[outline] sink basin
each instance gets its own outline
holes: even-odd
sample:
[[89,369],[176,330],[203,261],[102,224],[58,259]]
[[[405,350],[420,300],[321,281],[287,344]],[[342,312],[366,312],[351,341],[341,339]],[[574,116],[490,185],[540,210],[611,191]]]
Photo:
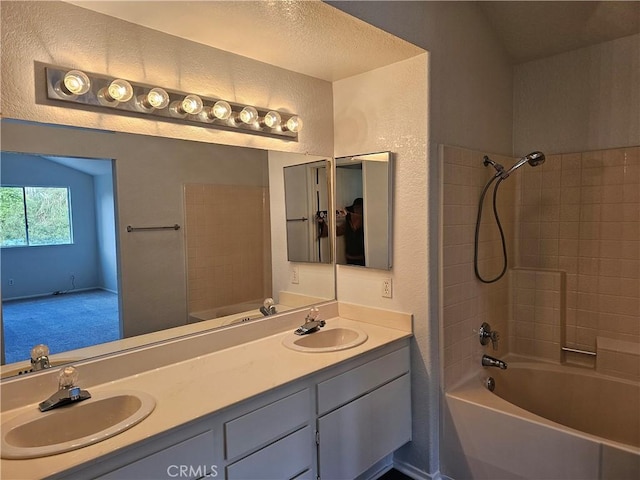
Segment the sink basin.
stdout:
[[326,327],[318,331],[310,334],[299,336],[292,333],[283,338],[283,345],[293,350],[314,353],[339,351],[355,347],[365,342],[368,337],[366,333],[359,329],[351,327]]
[[101,441],[118,434],[140,422],[150,414],[155,407],[155,399],[144,392],[121,391],[113,393],[96,394],[90,399],[58,408],[45,413],[40,412],[36,406],[31,410],[15,417],[2,424],[1,451],[2,458],[12,459],[41,457],[77,449]]

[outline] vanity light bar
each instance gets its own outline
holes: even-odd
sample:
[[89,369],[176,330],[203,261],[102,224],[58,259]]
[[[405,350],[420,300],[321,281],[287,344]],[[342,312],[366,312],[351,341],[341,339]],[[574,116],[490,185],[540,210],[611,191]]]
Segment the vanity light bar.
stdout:
[[223,100],[135,82],[119,78],[72,69],[52,66],[45,66],[48,99],[101,109],[106,108],[115,113],[138,116],[146,116],[158,120],[192,124],[207,127],[293,140],[297,140],[299,132],[302,128],[302,121],[297,115],[268,109],[234,103]]

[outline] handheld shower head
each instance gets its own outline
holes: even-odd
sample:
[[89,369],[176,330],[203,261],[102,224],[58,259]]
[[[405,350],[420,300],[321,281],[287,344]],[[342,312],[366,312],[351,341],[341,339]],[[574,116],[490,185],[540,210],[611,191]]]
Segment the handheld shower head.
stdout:
[[543,153],[538,151],[535,151],[525,156],[524,158],[526,158],[528,163],[533,167],[537,166],[545,162],[546,157]]
[[519,160],[507,171],[502,174],[501,177],[504,181],[510,174],[519,168],[526,163],[528,163],[533,167],[540,165],[545,162],[545,156],[542,152],[534,151],[523,157]]

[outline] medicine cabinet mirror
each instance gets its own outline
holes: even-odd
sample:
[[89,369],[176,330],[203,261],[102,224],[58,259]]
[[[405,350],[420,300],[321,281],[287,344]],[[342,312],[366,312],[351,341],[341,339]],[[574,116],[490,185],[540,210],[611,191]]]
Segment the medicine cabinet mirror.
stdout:
[[284,175],[286,218],[287,246],[288,261],[293,262],[331,263],[331,254],[329,237],[322,228],[329,212],[329,181],[330,161],[318,161],[309,163],[284,167]]
[[383,270],[390,270],[392,266],[393,157],[390,151],[336,158],[335,188],[336,194],[336,263],[340,265],[354,265]]

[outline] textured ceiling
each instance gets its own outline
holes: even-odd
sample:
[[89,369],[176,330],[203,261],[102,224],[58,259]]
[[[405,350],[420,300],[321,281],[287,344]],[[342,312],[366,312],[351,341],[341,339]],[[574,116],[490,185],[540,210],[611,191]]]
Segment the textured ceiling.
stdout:
[[[318,0],[198,1],[71,1],[70,3],[131,22],[293,71],[329,81],[334,81],[406,59],[422,53],[422,49],[378,29]],[[640,1],[474,1],[487,18],[514,63],[520,63],[631,35],[640,32]],[[349,46],[341,50],[340,45]]]
[[634,34],[640,32],[640,2],[636,1],[483,1],[478,3],[479,7],[484,13],[501,40],[504,47],[515,63],[520,63],[569,51]]
[[[147,27],[293,71],[329,81],[335,81],[413,57],[425,51],[419,48],[319,1],[280,0],[264,1],[68,1],[70,3]],[[342,44],[349,48],[336,48]]]

